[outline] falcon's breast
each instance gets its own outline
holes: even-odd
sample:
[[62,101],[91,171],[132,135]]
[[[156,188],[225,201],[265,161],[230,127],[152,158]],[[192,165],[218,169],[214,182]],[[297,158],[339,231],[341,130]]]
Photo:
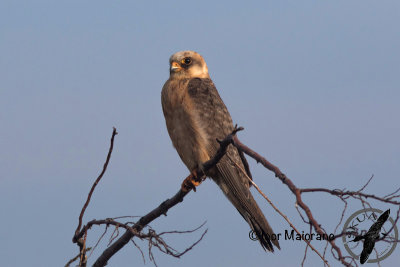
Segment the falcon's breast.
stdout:
[[193,170],[199,166],[204,162],[210,159],[210,156],[207,150],[208,144],[208,137],[199,115],[199,111],[190,95],[189,96],[188,85],[191,79],[181,79],[173,80],[169,79],[164,85],[162,91],[162,105],[168,132],[174,146],[182,160],[189,170]]

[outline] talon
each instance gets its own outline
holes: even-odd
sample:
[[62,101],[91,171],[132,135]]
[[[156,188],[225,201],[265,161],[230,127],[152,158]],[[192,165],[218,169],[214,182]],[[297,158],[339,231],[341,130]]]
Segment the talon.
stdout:
[[186,192],[191,190],[192,188],[196,193],[196,186],[200,185],[201,181],[198,179],[196,169],[194,169],[188,177],[186,177],[181,186],[182,191],[184,191]]

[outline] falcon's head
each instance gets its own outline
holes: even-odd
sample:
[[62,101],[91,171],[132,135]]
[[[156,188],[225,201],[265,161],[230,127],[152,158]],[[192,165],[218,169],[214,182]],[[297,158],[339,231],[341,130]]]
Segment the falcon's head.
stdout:
[[180,79],[187,78],[209,78],[208,69],[206,64],[204,60],[201,55],[196,52],[192,51],[181,51],[172,55],[169,60],[170,64],[170,78],[176,78]]

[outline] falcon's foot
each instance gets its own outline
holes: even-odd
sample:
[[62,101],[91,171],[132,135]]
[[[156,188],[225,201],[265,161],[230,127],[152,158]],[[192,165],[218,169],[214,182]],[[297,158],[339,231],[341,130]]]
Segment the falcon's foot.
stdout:
[[198,178],[197,173],[195,168],[194,170],[192,170],[190,175],[184,180],[181,186],[181,190],[185,192],[187,192],[191,190],[192,188],[196,193],[196,186],[200,185],[200,184],[202,180]]

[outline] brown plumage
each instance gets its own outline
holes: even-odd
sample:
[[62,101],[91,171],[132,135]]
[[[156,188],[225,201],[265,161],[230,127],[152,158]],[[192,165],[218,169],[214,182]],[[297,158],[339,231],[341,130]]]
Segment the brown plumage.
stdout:
[[[168,131],[173,144],[182,160],[190,171],[202,166],[203,163],[213,157],[219,146],[216,140],[225,138],[234,128],[230,114],[219,95],[208,73],[208,69],[204,60],[198,53],[191,51],[182,51],[170,56],[170,77],[162,88],[162,105]],[[236,167],[235,162],[244,170],[243,158],[234,146],[229,146],[226,154],[216,166],[207,173],[219,186],[227,197],[247,222],[256,234],[263,248],[273,252],[273,244],[279,248],[279,241],[270,239],[273,231],[254,199],[249,189],[249,181],[243,172]]]

